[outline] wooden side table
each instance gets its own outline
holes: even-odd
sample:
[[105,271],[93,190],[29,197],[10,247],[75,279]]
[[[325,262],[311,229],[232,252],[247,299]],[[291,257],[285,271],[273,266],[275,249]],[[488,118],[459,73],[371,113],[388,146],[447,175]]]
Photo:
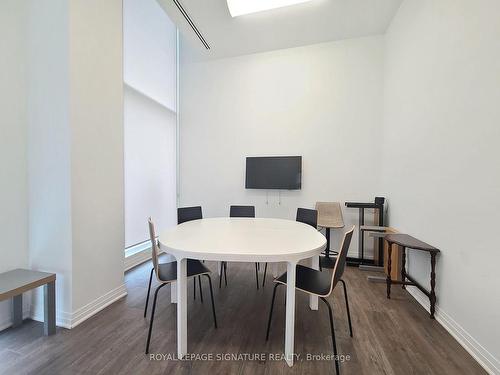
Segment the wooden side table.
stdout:
[[[390,299],[391,288],[391,284],[400,284],[404,290],[407,285],[415,286],[425,294],[430,299],[430,318],[434,319],[436,299],[435,288],[435,275],[436,256],[440,251],[440,250],[407,234],[388,234],[383,237],[388,243],[388,253],[387,266],[388,270],[386,282],[387,282],[387,298]],[[421,285],[406,272],[406,248],[421,251],[425,251],[429,253],[431,258],[431,265],[430,282],[431,290],[429,291]],[[402,251],[401,281],[391,280],[392,246],[394,244],[399,245]]]
[[54,334],[56,330],[55,319],[55,286],[56,274],[23,269],[14,269],[14,270],[6,272],[0,274],[0,301],[10,298],[12,298],[12,309],[13,327],[17,327],[21,324],[23,319],[22,314],[22,294],[27,291],[44,285],[44,335],[50,335]]

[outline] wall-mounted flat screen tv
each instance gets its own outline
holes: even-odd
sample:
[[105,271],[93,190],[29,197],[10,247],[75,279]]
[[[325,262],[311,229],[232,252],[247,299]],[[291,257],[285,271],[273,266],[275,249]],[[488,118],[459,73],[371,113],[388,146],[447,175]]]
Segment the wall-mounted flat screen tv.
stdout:
[[246,157],[246,174],[245,187],[248,189],[270,189],[293,190],[301,189],[302,156],[280,156],[278,157]]

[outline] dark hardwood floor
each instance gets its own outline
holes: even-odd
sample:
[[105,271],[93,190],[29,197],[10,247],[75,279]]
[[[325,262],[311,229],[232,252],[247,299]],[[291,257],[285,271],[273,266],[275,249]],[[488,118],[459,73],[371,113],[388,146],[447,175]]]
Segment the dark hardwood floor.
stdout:
[[[253,264],[228,264],[228,286],[218,290],[218,276],[212,275],[219,328],[214,330],[207,282],[203,281],[205,303],[193,299],[192,280],[189,284],[188,323],[188,346],[190,353],[219,355],[224,354],[265,354],[266,360],[185,361],[169,360],[152,361],[144,353],[148,322],[142,315],[151,264],[146,263],[126,273],[128,296],[113,304],[72,330],[58,329],[56,336],[44,337],[42,323],[27,320],[20,328],[6,330],[0,333],[0,374],[249,374],[334,374],[334,364],[327,360],[307,360],[307,354],[331,355],[332,351],[327,308],[320,303],[319,311],[309,311],[307,295],[297,291],[295,349],[300,358],[291,369],[281,360],[271,360],[269,354],[282,355],[284,340],[284,288],[279,288],[270,339],[265,343],[265,333],[273,284],[269,275],[265,289],[256,290]],[[349,337],[342,290],[338,288],[330,298],[333,303],[339,353],[350,356],[350,360],[341,364],[341,374],[485,374],[483,370],[461,346],[435,321],[428,319],[428,313],[401,288],[394,287],[391,300],[385,299],[385,284],[370,284],[366,279],[367,273],[348,267],[344,278],[348,284],[354,335],[353,339]],[[150,352],[174,356],[176,352],[176,305],[170,303],[170,288],[164,288],[160,291]],[[206,262],[215,271],[215,263]]]

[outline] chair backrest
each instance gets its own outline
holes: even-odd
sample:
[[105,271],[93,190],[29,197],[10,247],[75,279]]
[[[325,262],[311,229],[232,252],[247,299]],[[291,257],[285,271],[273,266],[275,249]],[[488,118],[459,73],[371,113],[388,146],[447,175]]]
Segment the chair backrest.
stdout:
[[317,228],[317,225],[318,213],[316,210],[303,208],[298,208],[297,210],[296,217],[296,221],[304,223],[310,225],[315,228]]
[[253,206],[239,206],[231,205],[230,208],[230,217],[241,217],[254,218],[255,216],[255,207]]
[[354,225],[349,231],[345,233],[343,239],[342,243],[333,271],[332,275],[332,279],[330,291],[328,294],[329,296],[335,287],[338,282],[341,278],[344,272],[346,264],[347,255],[353,234],[355,227]]
[[153,265],[157,279],[159,280],[158,267],[159,262],[158,261],[158,256],[159,250],[155,232],[155,227],[153,222],[152,221],[151,217],[150,216],[148,220],[149,228],[150,238],[152,246],[152,259]]
[[322,227],[335,228],[343,228],[344,224],[341,206],[339,202],[316,202],[316,209],[318,212],[318,226]]
[[193,207],[186,207],[178,208],[177,211],[178,224],[181,224],[185,222],[193,220],[202,219],[202,207],[200,206],[195,206]]

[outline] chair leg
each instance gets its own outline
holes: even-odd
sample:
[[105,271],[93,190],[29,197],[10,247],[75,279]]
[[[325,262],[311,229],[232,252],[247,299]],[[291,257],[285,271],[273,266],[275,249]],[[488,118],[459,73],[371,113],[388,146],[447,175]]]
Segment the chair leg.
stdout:
[[259,284],[258,269],[258,263],[255,263],[255,268],[256,280],[257,290],[259,290]]
[[148,287],[147,296],[144,311],[144,318],[146,318],[147,311],[149,300],[150,291],[151,287],[153,274],[154,270],[154,268],[152,268],[150,274],[149,282]]
[[224,271],[224,262],[220,262],[220,266],[219,281],[219,289],[221,289],[223,273]]
[[270,332],[270,327],[272,319],[273,310],[276,293],[277,287],[281,284],[277,283],[276,283],[274,287],[273,292],[272,300],[270,312],[268,322],[266,334],[266,341],[268,341]]
[[333,318],[332,308],[328,302],[324,297],[320,297],[323,302],[327,305],[329,313],[330,323],[331,332],[333,348],[334,353],[335,361],[336,374],[339,375],[340,372],[339,367],[338,355],[336,343],[334,327]]
[[226,287],[228,283],[227,282],[227,262],[224,262],[224,273],[225,285]]
[[265,285],[267,270],[267,261],[265,264],[264,271],[263,280],[262,287],[266,286]]
[[342,282],[344,291],[345,300],[347,313],[349,326],[350,336],[351,337],[353,337],[351,319],[349,305],[348,300],[348,296],[346,286],[346,282],[345,284],[344,280],[340,279],[340,282]]
[[200,298],[202,304],[203,302],[203,295],[201,281],[201,276],[198,276],[199,287],[200,293]]
[[322,272],[321,260],[321,256],[319,256],[319,271]]
[[210,288],[210,292],[212,305],[212,309],[214,322],[214,325],[216,329],[218,328],[217,323],[215,307],[214,301],[212,284],[210,275],[206,274],[205,275],[208,279]]
[[153,304],[151,314],[150,322],[147,340],[145,353],[148,354],[149,352],[149,348],[152,330],[156,305],[158,293],[161,288],[166,285],[168,284],[164,283],[162,284],[156,288],[154,296]]

